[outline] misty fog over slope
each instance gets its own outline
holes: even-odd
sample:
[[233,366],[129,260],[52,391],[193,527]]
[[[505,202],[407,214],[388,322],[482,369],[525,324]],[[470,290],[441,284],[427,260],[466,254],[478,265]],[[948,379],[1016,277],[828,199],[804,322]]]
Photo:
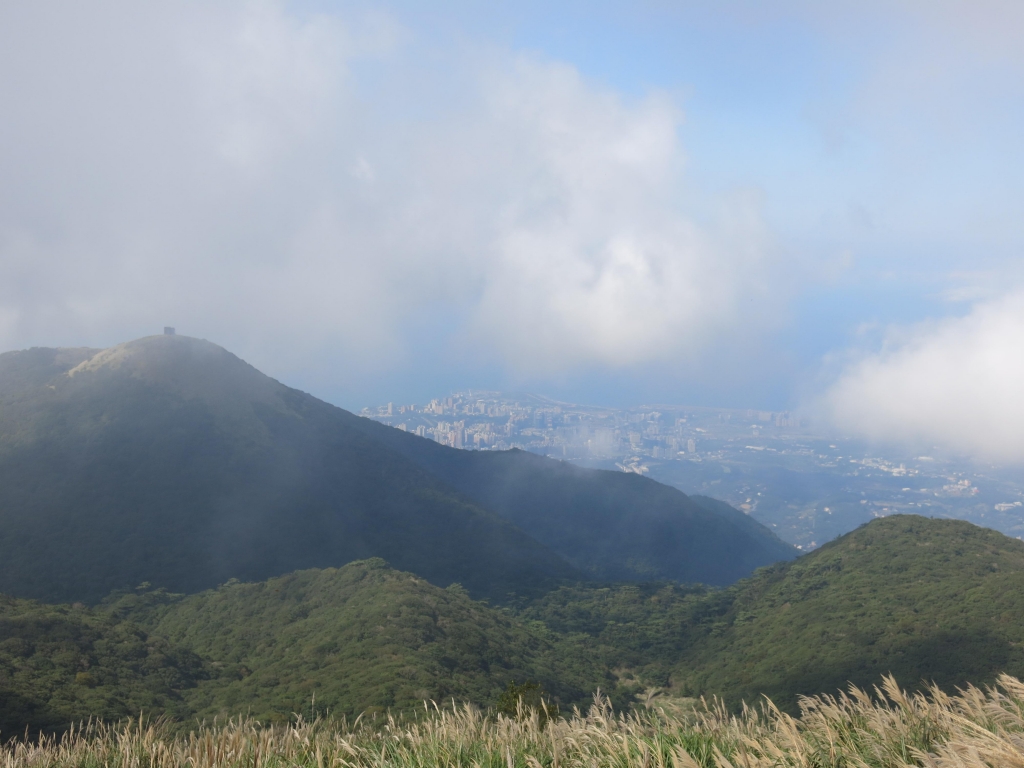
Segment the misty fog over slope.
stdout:
[[360,418],[272,380],[215,344],[182,336],[154,336],[101,351],[37,349],[0,355],[0,592],[52,600],[97,600],[111,590],[144,583],[190,593],[233,579],[262,579],[301,568],[336,566],[375,555],[442,586],[460,581],[474,596],[497,598],[546,589],[564,580],[674,578],[723,584],[795,552],[764,531],[703,510],[676,490],[613,473],[585,471],[517,452],[478,456],[447,449]]
[[[492,452],[455,451],[431,441],[366,420],[359,425],[466,494],[530,533],[593,578],[624,581],[665,579],[723,585],[749,574],[767,559],[790,560],[797,552],[756,521],[723,503],[724,511],[692,500],[676,489],[634,474],[586,469],[523,451]],[[731,549],[729,558],[722,557],[725,546]]]

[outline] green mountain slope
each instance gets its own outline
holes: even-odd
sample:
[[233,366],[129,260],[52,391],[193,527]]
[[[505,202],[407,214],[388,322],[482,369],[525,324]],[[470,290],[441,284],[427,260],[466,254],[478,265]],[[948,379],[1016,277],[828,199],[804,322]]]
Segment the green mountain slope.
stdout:
[[596,581],[670,580],[725,585],[749,575],[755,568],[796,557],[798,551],[759,523],[725,503],[702,497],[692,499],[678,490],[635,474],[587,469],[521,451],[493,452],[453,451],[435,443],[364,419],[359,426],[452,486],[518,526]]
[[203,716],[247,711],[261,718],[287,718],[292,712],[308,711],[315,697],[316,708],[354,715],[364,711],[421,706],[424,699],[472,701],[491,705],[510,680],[535,679],[564,703],[585,700],[596,687],[608,688],[612,677],[595,662],[575,655],[542,628],[529,626],[479,602],[472,601],[461,587],[438,588],[412,574],[392,570],[377,558],[334,569],[302,571],[259,583],[238,583],[160,604],[147,604],[146,598],[127,599],[114,607],[115,612],[144,624],[151,633],[193,651],[222,672],[186,694],[192,710]]
[[765,693],[778,702],[793,704],[797,695],[845,688],[848,681],[865,687],[875,683],[881,674],[892,672],[905,686],[932,680],[947,689],[970,681],[980,685],[994,680],[997,673],[1024,674],[1024,543],[965,522],[898,515],[875,521],[791,563],[770,567],[719,595],[713,596],[701,621],[704,633],[683,655],[674,677],[678,687],[690,694],[716,692],[735,702]]
[[606,668],[619,671],[619,683],[642,689],[671,687],[674,672],[691,647],[705,636],[703,620],[707,613],[716,609],[721,592],[699,585],[682,585],[670,583],[641,583],[597,587],[581,584],[564,586],[517,608],[518,617],[532,624],[540,623],[565,641],[582,648],[588,657]]
[[29,730],[61,730],[74,721],[95,717],[111,720],[139,714],[168,715],[180,721],[246,714],[265,720],[287,720],[297,713],[347,714],[421,708],[424,700],[474,701],[483,707],[493,705],[510,681],[537,681],[561,705],[585,703],[594,689],[620,692],[616,679],[601,662],[587,656],[578,644],[469,598],[458,584],[443,590],[410,573],[393,570],[377,558],[334,569],[301,571],[260,583],[232,583],[188,597],[161,590],[114,594],[98,607],[51,605],[0,597],[0,738]]
[[39,599],[95,601],[112,590],[148,581],[177,592],[195,592],[235,578],[256,580],[302,568],[334,566],[369,556],[382,556],[441,585],[461,580],[474,594],[498,597],[511,590],[528,592],[577,574],[568,564],[505,520],[471,502],[394,451],[347,425],[345,412],[275,382],[216,345],[185,337],[157,336],[105,350],[32,350],[0,356],[0,591]]
[[415,706],[425,698],[469,700],[488,706],[510,680],[537,680],[564,705],[579,702],[599,686],[627,704],[630,694],[655,685],[680,695],[721,695],[732,707],[766,694],[791,709],[799,696],[873,684],[890,672],[906,686],[935,681],[948,690],[969,681],[990,682],[1001,672],[1024,676],[1024,543],[964,522],[895,516],[878,520],[794,562],[769,567],[725,590],[674,584],[567,585],[517,607],[497,609],[471,600],[457,584],[445,590],[374,559],[335,569],[302,571],[258,583],[232,583],[191,596],[141,591],[115,596],[97,608],[46,606],[12,599],[0,604],[0,697],[5,727],[50,724],[73,715],[120,716],[137,708],[206,717],[247,712],[268,720],[313,709],[349,714]]
[[792,710],[799,696],[845,689],[850,682],[868,687],[890,672],[906,687],[934,681],[947,690],[969,682],[988,684],[1001,672],[1024,675],[1024,542],[964,522],[898,515],[873,522],[797,560],[760,569],[754,576],[721,591],[669,584],[618,585],[610,587],[564,586],[521,607],[520,618],[537,621],[587,647],[590,655],[607,666],[628,666],[647,685],[663,686],[685,696],[719,695],[733,706],[757,700],[762,693]]
[[92,611],[84,607],[54,606],[0,596],[0,740],[22,733],[27,725],[32,731],[64,728],[71,722],[97,716],[114,719],[137,715],[140,711],[161,712],[180,719],[191,712],[181,695],[208,674],[198,655],[148,633],[135,624]]
[[503,600],[511,593],[537,595],[557,584],[585,576],[629,579],[659,577],[725,583],[794,552],[762,530],[753,535],[729,516],[707,512],[673,489],[618,473],[586,471],[523,453],[477,454],[446,448],[358,417],[273,381],[215,344],[180,336],[155,336],[100,351],[36,349],[0,355],[0,592],[52,601],[97,600],[114,589],[131,588],[144,581],[177,592],[197,592],[234,578],[253,582],[303,568],[336,566],[375,555],[442,586],[459,581],[475,596]]

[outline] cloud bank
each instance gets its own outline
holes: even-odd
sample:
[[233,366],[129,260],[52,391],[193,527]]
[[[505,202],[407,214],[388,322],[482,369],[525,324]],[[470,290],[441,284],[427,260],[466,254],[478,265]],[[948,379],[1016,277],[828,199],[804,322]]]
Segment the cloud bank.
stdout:
[[869,356],[850,366],[828,391],[820,404],[824,415],[842,429],[867,438],[931,449],[934,445],[947,452],[1001,462],[1024,462],[1024,321],[1024,290],[976,306],[969,315],[894,333],[882,352]]
[[114,341],[170,325],[226,343],[258,361],[325,351],[358,367],[401,361],[424,314],[448,315],[450,343],[526,373],[550,374],[587,366],[622,366],[689,356],[768,313],[770,244],[755,198],[722,200],[719,219],[697,223],[684,207],[685,156],[678,137],[680,106],[664,93],[630,98],[587,81],[569,64],[504,51],[452,50],[432,65],[411,33],[387,15],[299,15],[274,2],[155,5],[111,2],[83,5],[7,4],[0,13],[0,148],[0,347]]

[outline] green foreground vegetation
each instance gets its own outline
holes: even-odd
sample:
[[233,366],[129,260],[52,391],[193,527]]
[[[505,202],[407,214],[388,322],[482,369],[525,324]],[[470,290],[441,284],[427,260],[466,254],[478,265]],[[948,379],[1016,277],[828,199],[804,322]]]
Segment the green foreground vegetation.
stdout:
[[181,697],[181,691],[194,687],[198,679],[206,675],[204,661],[193,652],[147,633],[139,626],[81,606],[52,606],[0,597],[0,740],[28,727],[31,731],[63,729],[72,722],[97,717],[114,721],[143,711],[162,713],[173,718],[187,718],[192,713]]
[[992,684],[1001,672],[1024,677],[1024,543],[963,522],[896,516],[876,521],[792,563],[769,567],[727,589],[665,584],[562,587],[539,598],[499,607],[473,600],[458,583],[442,589],[413,574],[396,571],[377,558],[339,568],[303,571],[258,583],[232,583],[190,596],[145,589],[111,595],[101,606],[54,606],[12,599],[0,600],[0,735],[40,730],[54,732],[91,717],[112,721],[143,711],[186,724],[241,715],[266,723],[286,723],[296,714],[353,718],[419,712],[424,700],[495,707],[510,683],[537,683],[562,713],[585,704],[599,688],[619,710],[634,707],[658,690],[673,699],[719,696],[733,713],[767,693],[784,712],[797,712],[800,697],[868,685],[890,672],[913,690]]
[[7,599],[0,606],[0,737],[28,728],[56,731],[90,717],[113,720],[143,711],[183,720],[242,714],[264,721],[285,722],[295,713],[346,715],[414,710],[426,699],[467,701],[493,705],[511,680],[536,681],[558,702],[584,702],[593,690],[615,688],[615,677],[597,660],[580,653],[574,642],[473,600],[458,584],[443,590],[414,575],[389,568],[382,560],[374,559],[335,569],[303,571],[258,583],[232,583],[193,596],[172,595],[160,590],[114,595],[100,607],[56,606]]
[[616,713],[605,699],[598,698],[585,714],[576,710],[570,717],[545,719],[521,708],[517,717],[488,713],[471,706],[429,710],[416,722],[393,717],[362,718],[354,722],[334,719],[297,720],[288,725],[266,726],[252,720],[237,720],[175,736],[159,723],[128,722],[118,726],[94,724],[54,737],[12,741],[0,748],[0,762],[6,768],[101,766],[108,768],[325,768],[423,768],[441,766],[484,768],[539,768],[608,766],[618,768],[770,768],[780,767],[937,768],[1012,768],[1024,765],[1024,683],[1004,675],[996,686],[986,690],[970,687],[953,697],[936,688],[914,695],[901,690],[892,677],[884,679],[873,695],[856,688],[838,696],[804,699],[798,718],[782,712],[767,700],[735,717],[716,704],[679,708],[658,706],[657,700],[629,713]]
[[113,612],[144,624],[153,635],[212,660],[210,677],[185,694],[198,717],[244,713],[263,719],[285,720],[294,712],[333,712],[351,717],[364,713],[417,709],[427,699],[493,703],[510,680],[536,680],[561,701],[580,702],[611,678],[596,661],[574,661],[568,642],[471,599],[458,584],[442,590],[411,574],[395,571],[377,559],[354,563],[343,568],[301,572],[255,584],[233,584],[194,596],[173,598],[159,593],[119,598],[109,606]]

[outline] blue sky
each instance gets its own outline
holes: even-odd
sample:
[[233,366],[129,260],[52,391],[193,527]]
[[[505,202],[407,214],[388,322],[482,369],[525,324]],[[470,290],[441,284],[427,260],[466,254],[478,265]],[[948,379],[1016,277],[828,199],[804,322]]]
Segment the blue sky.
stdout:
[[1019,134],[1024,114],[1024,9],[1015,2],[793,2],[425,4],[230,2],[143,7],[122,2],[9,6],[0,11],[0,95],[10,115],[0,127],[0,347],[109,345],[171,325],[222,344],[272,375],[349,408],[386,401],[419,401],[460,388],[527,389],[573,400],[625,405],[647,401],[802,410],[838,428],[882,440],[903,438],[960,446],[980,457],[1024,461],[1024,409],[1012,392],[1024,383],[1021,252],[1024,241],[1024,162]]

